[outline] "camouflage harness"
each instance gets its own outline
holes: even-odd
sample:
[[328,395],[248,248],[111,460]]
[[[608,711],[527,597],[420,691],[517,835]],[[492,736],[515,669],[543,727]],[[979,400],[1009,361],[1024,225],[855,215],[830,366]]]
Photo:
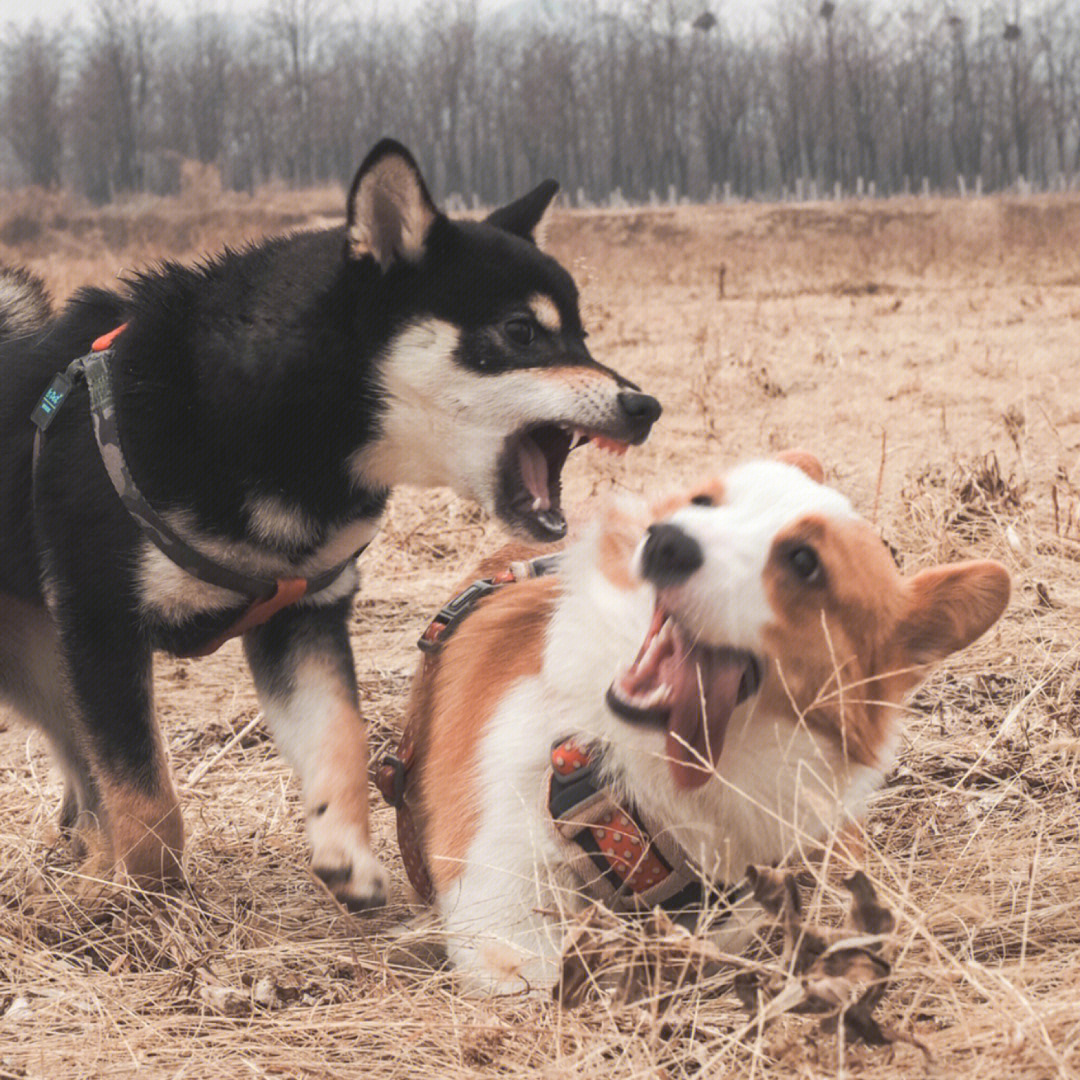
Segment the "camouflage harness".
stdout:
[[364,549],[314,578],[273,578],[243,573],[214,561],[183,540],[149,504],[134,483],[121,450],[114,395],[108,367],[115,341],[128,324],[124,324],[94,341],[90,352],[72,362],[65,371],[57,374],[30,417],[36,428],[32,464],[32,491],[35,499],[37,470],[43,435],[80,377],[86,380],[95,440],[109,478],[123,504],[145,536],[173,563],[202,582],[249,597],[250,605],[228,629],[189,655],[204,656],[215,651],[227,640],[265,622],[284,607],[329,587]]

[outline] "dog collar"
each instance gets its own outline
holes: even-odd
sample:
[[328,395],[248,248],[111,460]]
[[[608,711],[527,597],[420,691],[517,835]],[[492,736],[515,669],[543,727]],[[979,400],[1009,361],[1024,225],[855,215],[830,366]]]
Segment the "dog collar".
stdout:
[[200,581],[249,597],[252,602],[227,630],[189,655],[204,656],[216,651],[224,642],[268,621],[278,610],[329,587],[364,550],[365,544],[354,555],[314,578],[270,578],[238,571],[214,561],[182,539],[146,500],[133,481],[121,448],[109,365],[115,341],[126,328],[126,323],[93,341],[90,352],[72,362],[65,371],[56,375],[30,417],[36,428],[33,455],[32,474],[35,479],[42,437],[80,377],[87,383],[94,436],[108,476],[126,510],[147,538],[173,563]]
[[741,895],[741,887],[727,890],[707,884],[681,847],[675,844],[662,827],[649,827],[639,809],[615,797],[610,787],[601,781],[602,755],[571,737],[558,740],[553,746],[544,794],[544,805],[570,866],[582,882],[583,892],[614,910],[647,911],[658,906],[672,913],[699,910],[707,904],[730,909]]

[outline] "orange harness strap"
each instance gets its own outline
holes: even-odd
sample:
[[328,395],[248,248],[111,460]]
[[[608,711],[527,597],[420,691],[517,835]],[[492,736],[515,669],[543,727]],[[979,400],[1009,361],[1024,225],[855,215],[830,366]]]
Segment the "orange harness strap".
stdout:
[[280,610],[298,601],[307,593],[308,583],[306,579],[278,579],[276,592],[270,598],[254,601],[229,628],[203,646],[187,655],[194,657],[203,657],[211,654],[223,645],[226,641],[266,622]]

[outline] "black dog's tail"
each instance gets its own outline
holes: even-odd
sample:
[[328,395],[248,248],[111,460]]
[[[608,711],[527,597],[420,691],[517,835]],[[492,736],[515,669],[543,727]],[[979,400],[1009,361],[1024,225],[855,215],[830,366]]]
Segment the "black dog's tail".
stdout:
[[0,344],[14,338],[30,335],[40,330],[52,316],[51,300],[44,283],[36,276],[21,268],[11,268],[0,265]]

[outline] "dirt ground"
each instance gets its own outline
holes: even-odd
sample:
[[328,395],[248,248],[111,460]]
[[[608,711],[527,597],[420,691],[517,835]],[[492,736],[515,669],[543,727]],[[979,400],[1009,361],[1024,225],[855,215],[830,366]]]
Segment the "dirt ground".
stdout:
[[[785,1017],[759,1035],[747,1034],[745,1012],[721,981],[681,992],[666,1018],[599,1002],[569,1013],[534,997],[468,1000],[444,973],[403,967],[395,936],[411,917],[388,810],[374,797],[377,848],[393,875],[392,906],[375,916],[354,918],[338,908],[308,871],[296,785],[267,739],[237,644],[202,662],[158,658],[155,695],[184,802],[191,893],[159,907],[142,902],[84,911],[64,898],[77,864],[54,834],[59,788],[39,739],[0,709],[0,1077],[503,1077],[1080,1076],[1080,390],[1080,201],[1049,199],[713,207],[560,214],[551,245],[580,280],[592,351],[662,399],[666,411],[648,445],[619,460],[586,448],[570,460],[566,504],[575,522],[586,519],[591,501],[613,489],[658,492],[714,462],[721,465],[791,446],[808,447],[898,551],[906,570],[967,555],[1000,558],[1014,574],[1015,598],[1000,626],[924,686],[912,702],[902,757],[868,819],[867,870],[899,920],[896,971],[878,1016],[926,1046],[842,1047],[810,1017]],[[0,261],[23,263],[45,275],[56,296],[165,256],[181,258],[334,214],[339,193],[157,200],[100,212],[32,192],[10,197],[0,211]],[[503,541],[499,527],[446,493],[400,491],[363,564],[364,584],[351,622],[358,672],[375,751],[393,739],[417,656],[414,639],[471,563]]]

